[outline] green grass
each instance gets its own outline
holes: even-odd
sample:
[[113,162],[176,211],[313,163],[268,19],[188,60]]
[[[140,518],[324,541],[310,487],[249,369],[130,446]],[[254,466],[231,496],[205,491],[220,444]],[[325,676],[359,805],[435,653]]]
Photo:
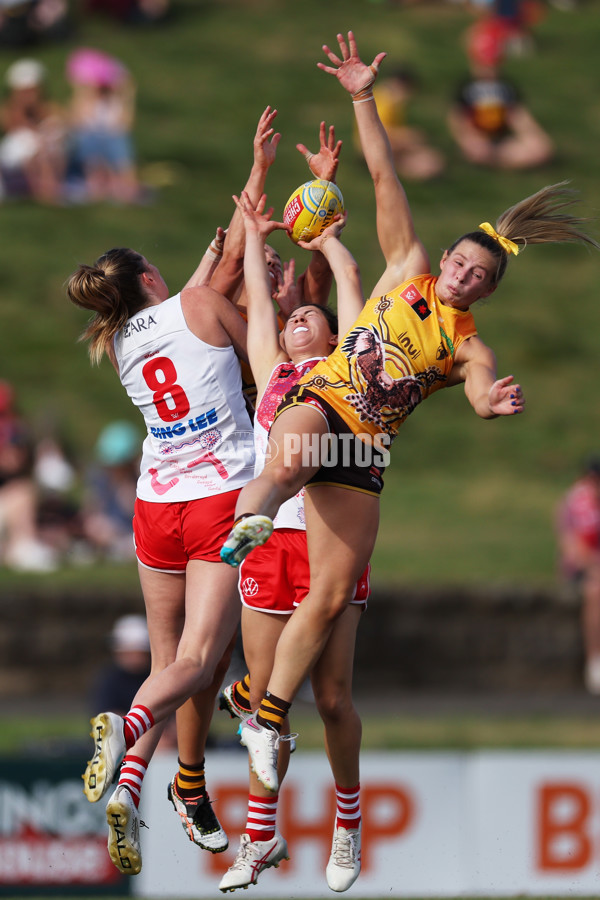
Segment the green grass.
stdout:
[[[418,714],[396,712],[392,715],[362,713],[363,729],[363,751],[376,750],[402,751],[423,750],[538,749],[596,750],[600,744],[600,722],[592,716],[583,714],[531,714],[519,713],[503,714],[459,712],[454,711]],[[60,713],[55,715],[24,716],[20,714],[3,715],[0,736],[0,757],[43,752],[66,752],[84,756],[88,749],[89,716],[83,714]],[[294,710],[292,726],[301,736],[301,750],[323,750],[322,726],[315,709]],[[211,728],[211,735],[218,741],[233,741],[235,729],[227,716],[216,713]]]
[[[277,127],[284,135],[266,188],[278,214],[292,189],[307,177],[307,168],[294,146],[299,140],[313,147],[320,119],[333,123],[345,144],[338,178],[350,213],[345,239],[360,263],[367,290],[383,268],[375,234],[372,186],[365,168],[352,152],[352,105],[335,80],[316,69],[323,41],[334,45],[337,31],[353,28],[365,59],[387,49],[390,67],[399,61],[416,67],[422,84],[410,114],[448,156],[448,170],[436,183],[406,185],[418,228],[434,260],[453,238],[548,183],[570,178],[582,194],[584,211],[594,214],[600,206],[597,154],[600,132],[595,67],[600,9],[589,2],[570,15],[551,8],[536,30],[536,53],[509,61],[508,68],[559,148],[558,159],[541,172],[499,174],[472,169],[459,159],[443,123],[446,108],[464,68],[459,39],[471,16],[461,7],[447,3],[408,6],[351,0],[307,0],[303,3],[177,0],[171,21],[156,29],[121,30],[100,19],[81,19],[76,42],[100,47],[126,59],[139,85],[136,137],[142,169],[164,180],[153,205],[128,208],[104,206],[52,209],[25,203],[0,205],[3,241],[0,268],[2,288],[1,375],[17,384],[23,408],[37,428],[54,427],[81,462],[86,462],[101,426],[115,417],[136,417],[109,364],[92,371],[78,337],[86,318],[64,298],[64,281],[79,262],[90,262],[111,245],[134,245],[160,267],[173,291],[183,284],[219,224],[226,224],[232,212],[231,194],[242,187],[251,163],[252,138],[260,112],[268,103],[279,108]],[[513,581],[550,584],[555,578],[553,520],[555,505],[585,455],[594,447],[600,401],[597,345],[600,317],[597,299],[600,256],[576,247],[532,247],[511,263],[504,285],[476,315],[482,337],[496,350],[500,374],[514,373],[525,387],[527,414],[509,421],[482,422],[472,413],[460,389],[436,395],[401,429],[382,502],[382,525],[374,559],[374,583]],[[39,55],[49,67],[51,89],[60,100],[68,95],[62,72],[70,44],[40,48]],[[292,246],[277,234],[284,258],[292,256]]]

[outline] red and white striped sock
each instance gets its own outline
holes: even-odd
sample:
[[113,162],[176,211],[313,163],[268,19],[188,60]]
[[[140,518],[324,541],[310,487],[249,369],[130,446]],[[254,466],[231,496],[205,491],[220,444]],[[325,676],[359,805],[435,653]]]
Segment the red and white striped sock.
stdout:
[[353,788],[346,788],[339,786],[336,782],[335,786],[337,811],[336,816],[336,827],[343,827],[349,830],[354,829],[358,829],[361,821],[360,802],[360,784]]
[[148,708],[141,705],[138,705],[131,708],[124,718],[124,733],[126,748],[129,750],[141,736],[147,732],[154,724],[154,717]]
[[278,799],[278,795],[268,798],[258,797],[250,794],[248,800],[248,806],[246,828],[246,832],[249,836],[252,842],[271,840],[275,834]]
[[122,763],[120,771],[118,784],[126,786],[130,793],[137,809],[139,807],[142,783],[147,769],[148,763],[140,757],[131,754],[127,754]]

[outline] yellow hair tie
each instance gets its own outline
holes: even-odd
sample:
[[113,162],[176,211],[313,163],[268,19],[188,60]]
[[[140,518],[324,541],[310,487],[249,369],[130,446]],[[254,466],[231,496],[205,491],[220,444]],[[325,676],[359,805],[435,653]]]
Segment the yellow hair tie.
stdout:
[[513,253],[516,257],[519,252],[519,248],[516,243],[498,234],[494,227],[488,222],[484,222],[478,226],[481,229],[501,245],[502,248],[509,254]]

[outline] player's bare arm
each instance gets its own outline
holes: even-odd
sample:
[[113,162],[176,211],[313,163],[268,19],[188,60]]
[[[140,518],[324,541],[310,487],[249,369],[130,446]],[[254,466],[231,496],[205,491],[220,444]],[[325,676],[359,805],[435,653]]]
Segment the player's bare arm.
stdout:
[[456,353],[455,362],[448,381],[448,386],[463,382],[466,396],[477,415],[486,419],[515,414],[523,412],[525,403],[520,384],[514,384],[514,376],[510,375],[497,380],[495,354],[476,335],[463,342]]
[[[213,275],[210,283],[213,288],[230,299],[234,298],[243,278],[243,261],[245,242],[245,228],[240,212],[236,206],[227,231],[222,258]],[[244,189],[251,199],[252,204],[257,203],[262,193],[269,168],[274,163],[281,134],[274,131],[273,123],[277,115],[277,110],[267,106],[260,117],[253,141],[253,165],[247,182]]]
[[288,230],[283,223],[272,220],[273,208],[266,209],[266,194],[262,196],[254,207],[247,193],[243,192],[241,196],[233,198],[242,216],[246,232],[246,244],[244,260],[244,274],[248,305],[248,333],[247,337],[248,357],[260,397],[264,390],[274,365],[286,356],[279,343],[279,330],[271,297],[270,281],[264,250],[267,237],[275,230]]
[[[335,129],[333,125],[327,127],[325,121],[321,121],[319,131],[319,153],[313,154],[302,142],[296,145],[298,150],[304,156],[313,175],[319,179],[335,182],[338,164],[342,147],[342,141],[335,138]],[[299,277],[297,286],[300,292],[298,300],[292,308],[303,303],[314,303],[320,305],[327,305],[333,281],[333,277],[326,259],[318,252],[313,252],[307,270]]]
[[393,155],[385,129],[379,117],[372,93],[372,87],[386,53],[382,52],[376,55],[371,65],[366,65],[360,58],[353,33],[349,31],[347,42],[340,33],[337,37],[341,56],[336,55],[326,44],[323,48],[332,65],[317,63],[318,67],[330,74],[334,74],[353,97],[353,105],[363,151],[375,188],[378,238],[386,263],[386,270],[370,293],[374,296],[380,295],[410,277],[430,271],[430,262],[423,244],[417,237],[407,197],[397,175]]

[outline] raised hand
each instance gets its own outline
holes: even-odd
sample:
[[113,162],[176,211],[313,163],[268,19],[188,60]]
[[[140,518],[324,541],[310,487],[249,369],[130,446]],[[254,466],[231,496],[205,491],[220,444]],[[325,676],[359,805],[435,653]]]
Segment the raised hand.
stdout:
[[321,234],[309,241],[298,241],[297,244],[300,248],[314,251],[321,250],[323,245],[328,238],[332,237],[339,238],[340,235],[347,222],[348,213],[345,210],[344,213],[340,213],[336,215],[330,225],[325,228]]
[[313,175],[317,178],[329,181],[334,181],[342,145],[342,140],[335,141],[335,130],[333,125],[326,129],[326,125],[323,120],[320,124],[319,134],[320,148],[317,154],[313,154],[302,142],[296,145],[297,149],[305,158]]
[[254,207],[247,192],[242,191],[240,198],[233,194],[233,199],[237,207],[242,214],[247,234],[252,233],[256,234],[265,240],[269,234],[276,230],[281,230],[290,231],[290,226],[285,225],[283,222],[271,221],[271,217],[273,214],[273,206],[265,211],[266,199],[266,194],[262,194],[256,207]]
[[525,402],[520,384],[512,385],[514,376],[510,375],[494,382],[489,392],[489,400],[490,410],[496,415],[513,415],[524,411]]
[[320,62],[316,63],[318,67],[329,74],[335,75],[345,89],[353,96],[371,87],[377,76],[380,64],[386,56],[385,52],[377,54],[372,63],[368,65],[362,62],[359,56],[353,32],[349,30],[347,43],[342,34],[338,34],[337,38],[342,58],[336,55],[327,45],[323,45],[323,50],[333,65],[329,66]]
[[286,320],[290,317],[292,311],[302,304],[303,294],[300,279],[296,282],[295,273],[295,259],[291,259],[283,264],[283,281],[277,292],[272,296],[278,306],[282,316]]
[[274,131],[272,124],[277,114],[277,110],[267,106],[260,118],[257,126],[257,130],[253,141],[254,153],[254,159],[256,164],[265,168],[269,168],[275,160],[277,147],[282,135]]

